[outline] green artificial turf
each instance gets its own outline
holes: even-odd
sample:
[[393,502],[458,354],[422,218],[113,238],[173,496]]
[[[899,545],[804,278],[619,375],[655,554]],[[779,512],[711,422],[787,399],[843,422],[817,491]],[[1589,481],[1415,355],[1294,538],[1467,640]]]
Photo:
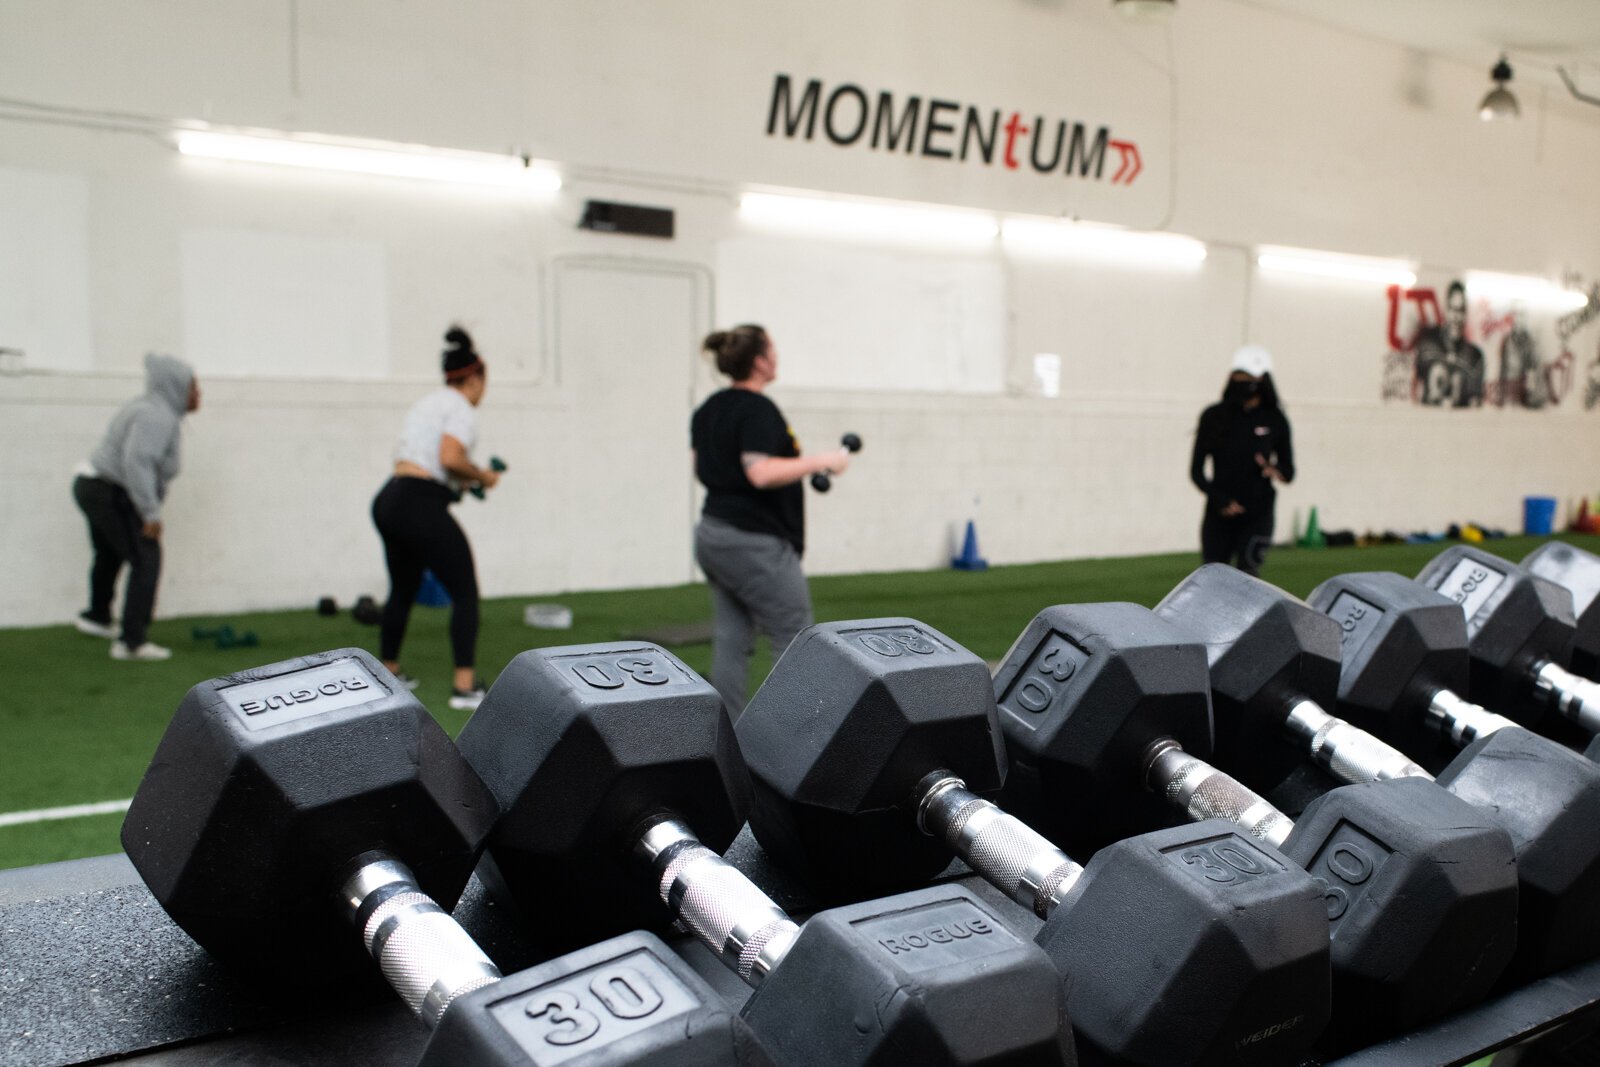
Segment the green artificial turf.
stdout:
[[[0,813],[121,799],[131,796],[172,711],[190,685],[206,678],[315,651],[352,645],[376,650],[377,629],[354,622],[346,610],[327,618],[307,610],[157,621],[151,639],[175,650],[166,663],[122,663],[109,660],[106,641],[83,636],[67,626],[0,631],[0,672],[7,680],[0,706]],[[811,585],[818,620],[904,615],[924,620],[990,661],[1003,657],[1012,640],[1036,611],[1051,603],[1127,600],[1151,606],[1198,563],[1196,554],[1182,554],[999,567],[983,572],[934,571],[812,578]],[[535,646],[605,641],[659,627],[704,621],[711,610],[704,586],[485,600],[479,646],[480,669],[488,679],[519,651]],[[1393,570],[1414,575],[1444,544],[1312,550],[1278,549],[1269,556],[1263,577],[1302,597],[1328,576],[1352,570]],[[0,868],[116,851],[120,815],[97,816],[0,827]],[[448,609],[418,608],[413,614],[402,665],[423,683],[417,693],[453,737],[468,716],[449,709]],[[574,626],[558,632],[524,626],[523,606],[535,600],[560,602],[573,610]],[[260,646],[223,650],[191,636],[194,628],[223,625],[257,634]],[[1541,539],[1517,537],[1488,544],[1496,553],[1519,560]],[[703,673],[709,669],[710,645],[696,644],[673,649],[689,666]],[[769,666],[764,650],[752,666],[752,690]],[[1593,536],[1576,541],[1596,548]]]

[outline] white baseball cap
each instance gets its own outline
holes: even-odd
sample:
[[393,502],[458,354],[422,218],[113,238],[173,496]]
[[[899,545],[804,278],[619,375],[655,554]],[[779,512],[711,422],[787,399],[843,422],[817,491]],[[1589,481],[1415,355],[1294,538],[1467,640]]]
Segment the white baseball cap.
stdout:
[[1254,377],[1260,377],[1272,371],[1272,358],[1270,352],[1263,346],[1251,344],[1239,347],[1233,354],[1230,370],[1249,374]]

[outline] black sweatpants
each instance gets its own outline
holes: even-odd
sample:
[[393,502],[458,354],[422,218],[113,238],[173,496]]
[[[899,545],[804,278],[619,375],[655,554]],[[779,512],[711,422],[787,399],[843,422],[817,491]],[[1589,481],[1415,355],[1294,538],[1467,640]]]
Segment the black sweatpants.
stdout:
[[89,578],[90,599],[86,617],[103,624],[111,623],[111,603],[118,574],[125,563],[130,569],[126,586],[120,638],[131,649],[145,643],[153,611],[162,560],[160,540],[143,537],[143,521],[124,488],[101,478],[79,475],[73,483],[73,496],[88,523],[93,555]]
[[1258,576],[1271,542],[1274,526],[1274,513],[1270,508],[1233,516],[1223,516],[1208,505],[1201,527],[1201,549],[1204,563],[1218,562],[1232,564],[1249,575]]
[[466,668],[475,665],[475,646],[479,623],[479,593],[471,550],[463,531],[447,510],[454,498],[447,486],[417,477],[390,478],[373,500],[372,517],[384,544],[391,585],[381,624],[381,659],[397,661],[413,603],[420,588],[424,570],[431,570],[453,600],[450,633],[455,667]]

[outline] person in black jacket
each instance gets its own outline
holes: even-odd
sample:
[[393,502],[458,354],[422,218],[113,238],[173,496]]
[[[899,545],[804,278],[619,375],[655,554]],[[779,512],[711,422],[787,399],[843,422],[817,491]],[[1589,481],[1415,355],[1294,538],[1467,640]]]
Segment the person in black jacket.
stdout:
[[702,347],[714,355],[718,370],[733,380],[730,386],[710,396],[693,414],[690,431],[695,475],[708,491],[694,538],[696,560],[707,577],[713,600],[713,653],[710,680],[722,696],[731,716],[737,717],[745,705],[748,667],[757,630],[768,635],[775,660],[799,631],[813,622],[810,594],[799,562],[804,550],[804,479],[820,470],[841,475],[849,466],[849,453],[842,450],[804,456],[781,410],[762,392],[777,375],[777,351],[760,325],[743,325],[708,335]]
[[[1265,347],[1247,344],[1236,351],[1221,402],[1207,407],[1200,417],[1191,463],[1190,478],[1207,498],[1201,529],[1201,549],[1204,562],[1227,562],[1252,575],[1258,574],[1272,540],[1274,526],[1275,482],[1290,483],[1295,475],[1290,426],[1281,408],[1271,374],[1271,357]],[[1206,472],[1206,460],[1210,460],[1209,478]]]

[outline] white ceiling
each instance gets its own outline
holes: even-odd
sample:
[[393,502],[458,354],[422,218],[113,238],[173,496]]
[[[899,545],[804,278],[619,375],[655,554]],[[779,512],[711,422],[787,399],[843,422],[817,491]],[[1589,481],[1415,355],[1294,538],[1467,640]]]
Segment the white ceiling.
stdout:
[[1561,87],[1555,66],[1564,65],[1585,92],[1600,94],[1600,0],[1240,0],[1245,4],[1294,16],[1346,31],[1483,67],[1485,76],[1502,51],[1507,53],[1517,81]]

